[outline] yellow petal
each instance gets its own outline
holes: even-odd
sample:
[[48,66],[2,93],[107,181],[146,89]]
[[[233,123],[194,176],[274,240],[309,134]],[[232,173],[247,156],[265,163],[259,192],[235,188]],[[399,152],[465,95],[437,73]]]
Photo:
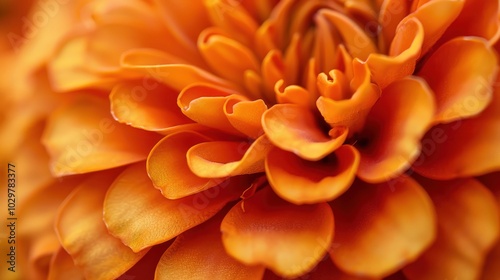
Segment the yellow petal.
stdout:
[[344,194],[332,202],[332,208],[336,217],[335,239],[330,254],[333,261],[341,270],[354,275],[372,277],[384,277],[394,272],[417,258],[431,243],[435,237],[435,218],[432,203],[428,196],[418,183],[407,177],[401,177],[386,184],[372,185],[358,181]]
[[413,77],[409,77],[397,81],[388,86],[382,93],[381,97],[367,117],[367,122],[365,128],[361,133],[358,148],[361,154],[360,166],[357,174],[360,178],[368,182],[379,182],[388,180],[395,177],[407,169],[420,153],[420,141],[430,126],[434,113],[434,101],[430,90],[424,80]]
[[[155,275],[155,280],[184,279],[239,279],[243,280],[250,279],[261,279],[264,272],[264,267],[256,265],[254,266],[248,266],[241,263],[229,256],[224,249],[221,239],[220,225],[225,213],[221,213],[204,223],[180,235],[162,256],[158,264]],[[185,271],[187,267],[190,271]]]
[[251,143],[245,142],[236,142],[222,141],[206,142],[198,144],[190,148],[186,155],[190,170],[196,175],[203,178],[218,178],[257,173],[264,171],[264,161],[268,153],[273,146],[264,134]]
[[62,106],[49,117],[42,141],[51,156],[51,169],[57,175],[63,175],[83,173],[102,170],[124,165],[145,159],[150,149],[159,138],[156,134],[150,133],[132,128],[114,121],[109,111],[109,102],[102,98],[91,96],[80,96]]
[[333,216],[331,209],[326,203],[300,206],[294,205],[279,199],[270,188],[265,188],[246,200],[244,211],[240,202],[231,209],[222,222],[221,227],[223,244],[228,254],[245,264],[250,265],[262,264],[281,276],[288,277],[299,276],[309,271],[323,258],[332,240],[334,227]]
[[121,123],[127,124],[133,127],[145,130],[164,132],[172,127],[185,124],[192,123],[187,117],[183,115],[180,109],[177,105],[177,93],[170,89],[155,81],[142,80],[128,83],[121,83],[115,86],[110,94],[111,112],[114,118]]
[[343,127],[334,128],[330,130],[330,137],[326,136],[318,125],[312,112],[306,108],[291,104],[277,104],[263,114],[262,124],[267,136],[273,144],[282,149],[296,154],[300,157],[307,160],[318,160],[326,156],[342,145],[347,136],[348,130]]
[[58,217],[55,225],[57,234],[62,246],[72,257],[76,266],[82,270],[86,278],[91,279],[114,279],[121,275],[131,267],[144,256],[147,250],[135,253],[118,239],[110,235],[103,221],[103,217],[102,210],[104,198],[108,187],[116,176],[116,171],[109,173],[98,173],[92,176],[78,187],[65,201],[59,210]]
[[147,160],[147,171],[155,187],[159,189],[166,198],[173,199],[178,199],[210,188],[225,180],[224,179],[214,180],[197,177],[189,168],[187,161],[186,154],[190,148],[200,143],[209,141],[210,139],[197,133],[188,131],[183,131],[177,133],[171,134],[162,139],[152,150]]
[[402,270],[410,279],[441,279],[452,278],[459,275],[465,279],[478,279],[487,253],[496,240],[499,234],[499,208],[493,195],[481,184],[475,180],[469,179],[450,181],[433,181],[425,179],[419,180],[423,186],[425,186],[435,206],[438,223],[438,229],[436,241],[418,260]]
[[437,109],[435,121],[446,123],[476,115],[483,111],[491,101],[492,95],[491,85],[496,77],[498,69],[497,62],[497,58],[494,49],[488,46],[488,42],[485,39],[461,37],[450,41],[444,44],[435,52],[430,57],[418,73],[418,75],[424,78],[434,92],[437,105]]
[[275,192],[282,198],[295,204],[314,203],[329,201],[337,197],[346,191],[351,185],[354,180],[359,163],[359,154],[355,148],[351,146],[345,145],[340,147],[333,153],[322,160],[317,162],[306,161],[298,157],[292,153],[276,149],[270,152],[266,160],[266,171],[269,182]]
[[104,202],[104,221],[111,234],[118,238],[135,252],[139,252],[144,249],[169,240],[189,229],[207,220],[218,212],[229,201],[237,199],[250,183],[241,179],[235,178],[199,193],[179,199],[171,200],[166,198],[153,185],[146,172],[146,165],[142,162],[127,168],[113,183],[107,193]]

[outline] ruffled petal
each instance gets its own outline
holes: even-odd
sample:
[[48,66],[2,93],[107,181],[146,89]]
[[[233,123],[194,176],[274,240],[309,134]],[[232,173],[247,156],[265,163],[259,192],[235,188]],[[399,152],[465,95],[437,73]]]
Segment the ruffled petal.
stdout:
[[431,200],[420,185],[408,177],[402,176],[397,179],[386,184],[371,185],[358,181],[343,195],[332,202],[332,208],[336,216],[335,240],[330,253],[331,258],[340,269],[352,275],[371,277],[385,277],[396,271],[405,265],[412,262],[431,244],[435,237],[435,215]]
[[191,171],[196,175],[203,178],[218,178],[257,173],[264,171],[264,161],[268,152],[274,147],[264,134],[252,143],[244,142],[236,142],[222,141],[206,142],[198,144],[189,149],[186,155],[188,164]]
[[491,85],[496,77],[496,74],[498,70],[496,53],[493,48],[489,47],[486,40],[479,38],[466,38],[462,37],[449,41],[441,46],[437,51],[432,54],[418,73],[419,76],[425,79],[434,92],[437,106],[435,121],[445,123],[451,122],[456,120],[473,116],[484,110],[490,102],[492,97],[492,92]]
[[253,139],[257,138],[264,133],[262,129],[261,120],[263,113],[267,110],[267,106],[264,101],[260,99],[252,101],[238,101],[233,99],[225,102],[225,108],[224,112],[230,124],[237,130],[243,133],[247,136]]
[[366,62],[369,67],[374,80],[380,88],[384,88],[394,81],[398,80],[413,73],[415,69],[416,63],[420,56],[422,44],[424,40],[424,29],[418,18],[410,18],[410,19],[398,25],[395,36],[390,46],[389,55],[377,54],[370,54]]
[[104,220],[110,233],[118,238],[135,252],[172,239],[183,232],[207,220],[218,212],[229,201],[237,199],[251,183],[239,178],[233,178],[212,188],[184,198],[172,200],[165,198],[153,185],[148,177],[144,163],[139,163],[126,169],[113,183],[107,193],[104,203]]
[[[367,115],[380,96],[380,91],[378,87],[371,83],[370,78],[370,72],[367,65],[362,63],[358,60],[354,60],[353,63],[354,76],[351,82],[353,94],[348,99],[336,100],[326,97],[329,96],[343,96],[346,94],[333,91],[343,91],[334,84],[324,87],[320,86],[319,89],[322,96],[316,102],[316,106],[325,120],[332,127],[336,127],[340,126],[347,127],[350,135],[357,133],[364,126]],[[326,80],[326,75],[318,75],[318,84],[328,83]],[[335,76],[335,70],[330,73],[333,79]]]
[[[155,278],[157,280],[166,279],[239,279],[243,280],[250,279],[261,279],[264,272],[264,267],[259,265],[249,266],[243,264],[237,261],[228,255],[225,250],[221,240],[220,224],[224,215],[221,213],[208,221],[180,235],[162,256],[156,269]],[[186,275],[186,269],[190,271]]]
[[123,83],[116,85],[110,95],[111,108],[111,112],[114,118],[121,123],[127,124],[140,129],[151,131],[165,132],[172,127],[185,124],[192,123],[181,111],[176,103],[177,97],[177,93],[155,81],[149,81],[144,78],[141,82],[137,81],[128,83]]
[[228,213],[222,222],[221,227],[223,244],[228,254],[245,264],[250,265],[262,264],[281,276],[288,277],[299,276],[313,269],[326,253],[333,237],[334,223],[332,211],[326,203],[299,206],[283,201],[274,194],[270,188],[266,188],[244,201],[244,209],[241,202],[234,206]]
[[435,206],[438,222],[438,231],[436,240],[430,248],[420,256],[418,260],[403,269],[405,275],[412,279],[442,279],[453,278],[459,275],[465,279],[478,279],[487,253],[497,239],[499,232],[499,209],[492,193],[476,180],[469,179],[450,181],[433,181],[426,179],[418,179],[424,187],[425,186]]
[[346,191],[351,185],[354,180],[359,163],[359,152],[352,146],[345,145],[340,147],[333,153],[322,160],[317,162],[306,161],[289,152],[283,151],[279,149],[275,149],[268,154],[266,161],[266,171],[269,182],[275,192],[282,198],[295,204],[314,203],[329,201],[337,197]]
[[420,157],[414,164],[413,168],[419,173],[429,178],[444,179],[482,175],[492,171],[499,170],[500,166],[500,151],[498,143],[500,143],[500,88],[498,85],[494,87],[493,99],[488,107],[479,116],[469,119],[461,120],[448,124],[435,126],[422,138],[422,153]]
[[434,0],[426,3],[417,8],[414,12],[407,16],[403,21],[408,20],[415,17],[421,22],[424,28],[424,38],[421,55],[425,55],[430,48],[438,41],[446,30],[458,16],[462,10],[465,0]]
[[157,135],[116,123],[109,112],[109,103],[104,99],[91,96],[79,96],[72,101],[62,106],[49,117],[42,140],[51,157],[51,170],[58,176],[98,171],[132,163],[145,159],[152,146],[160,139]]
[[61,244],[64,248],[71,256],[76,266],[81,269],[87,279],[114,279],[121,275],[131,267],[145,255],[147,250],[135,253],[118,239],[110,235],[103,221],[102,210],[102,206],[106,192],[108,187],[116,176],[116,172],[108,173],[95,174],[77,188],[65,201],[59,210],[58,218],[56,220],[56,231]]
[[151,180],[155,187],[159,189],[166,198],[173,199],[177,199],[211,188],[225,180],[223,179],[216,180],[212,179],[201,178],[195,175],[190,169],[187,162],[186,154],[190,148],[198,144],[209,141],[211,139],[195,132],[185,131],[176,133],[171,134],[162,139],[152,150],[147,160],[147,171]]
[[311,160],[318,160],[326,156],[342,145],[346,138],[349,130],[344,127],[331,128],[329,137],[324,134],[311,111],[307,108],[292,104],[279,104],[274,106],[265,112],[262,117],[262,125],[267,136],[273,144],[284,150],[292,152],[304,159]]
[[360,166],[357,175],[362,179],[368,182],[381,182],[395,177],[408,168],[413,161],[417,158],[420,152],[420,140],[430,126],[434,113],[434,101],[430,90],[424,80],[413,77],[409,77],[397,81],[388,86],[382,93],[381,97],[369,114],[365,128],[361,133],[359,147],[361,158]]

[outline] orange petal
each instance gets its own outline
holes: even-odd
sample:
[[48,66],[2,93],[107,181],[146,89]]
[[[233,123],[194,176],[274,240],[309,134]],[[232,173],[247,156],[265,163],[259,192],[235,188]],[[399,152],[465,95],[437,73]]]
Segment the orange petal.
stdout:
[[[488,42],[483,39],[477,38],[457,38],[444,44],[435,52],[430,57],[425,63],[423,67],[417,74],[424,78],[435,93],[437,108],[436,122],[442,122],[446,123],[460,119],[476,115],[482,111],[490,103],[492,96],[491,85],[496,77],[498,68],[496,55],[494,49],[488,46]],[[481,60],[481,64],[476,62]]]
[[326,156],[342,145],[347,136],[348,129],[341,127],[330,130],[330,137],[325,136],[323,132],[317,123],[314,116],[311,111],[298,105],[288,104],[278,104],[269,109],[263,114],[262,121],[262,125],[267,136],[273,144],[284,150],[292,152],[296,154],[300,157],[307,160],[318,160]]
[[493,195],[485,187],[475,180],[469,179],[450,181],[434,181],[425,179],[419,180],[423,186],[425,186],[435,206],[438,220],[438,231],[437,238],[433,245],[413,263],[403,269],[405,275],[412,279],[451,279],[459,275],[465,279],[477,279],[480,275],[485,256],[498,237],[499,231],[499,209]]
[[170,199],[177,199],[211,188],[225,180],[223,179],[217,180],[201,178],[192,173],[188,165],[186,155],[190,148],[200,143],[209,141],[210,139],[200,134],[189,131],[183,131],[177,133],[171,134],[162,139],[152,150],[147,160],[147,171],[154,186],[160,190],[164,196]]
[[332,202],[332,207],[336,217],[335,241],[330,252],[330,256],[336,265],[342,270],[353,275],[372,277],[383,277],[389,275],[405,265],[415,260],[431,243],[435,237],[435,218],[432,203],[428,196],[418,183],[408,177],[402,176],[397,179],[386,184],[372,185],[358,181],[343,195]]
[[318,162],[312,162],[304,160],[291,153],[277,149],[270,152],[266,160],[266,171],[269,182],[275,192],[282,198],[294,204],[317,203],[331,200],[339,196],[349,188],[354,180],[359,162],[359,152],[352,146],[345,145],[340,147],[331,155]]
[[260,67],[259,63],[251,50],[235,40],[228,37],[215,28],[210,28],[203,31],[200,35],[198,41],[198,48],[205,60],[214,71],[217,74],[221,77],[240,84],[243,84],[244,74],[245,71],[250,70],[258,72]]
[[258,173],[264,171],[264,161],[267,154],[273,147],[265,135],[257,139],[249,146],[249,142],[238,142],[222,141],[206,142],[198,144],[189,149],[186,155],[190,170],[196,175],[203,178],[218,178],[241,175]]
[[103,221],[102,206],[107,189],[115,177],[116,172],[106,173],[101,172],[91,176],[88,180],[83,183],[68,197],[59,210],[58,216],[55,227],[61,244],[74,260],[75,265],[81,269],[87,279],[114,279],[121,275],[131,267],[144,256],[147,250],[137,253],[135,253],[118,239],[110,235]]
[[264,133],[262,128],[261,121],[263,113],[267,110],[267,106],[264,101],[260,99],[253,101],[239,101],[231,99],[226,102],[226,106],[224,112],[228,120],[233,127],[244,134],[253,139],[257,138]]
[[365,129],[361,134],[359,148],[361,155],[361,161],[357,175],[362,179],[368,182],[381,182],[395,177],[409,167],[420,153],[420,140],[428,129],[434,115],[434,103],[431,92],[424,80],[413,77],[409,77],[397,81],[385,88],[381,97],[368,116]]
[[435,1],[430,1],[421,6],[403,20],[403,22],[412,18],[417,18],[422,24],[424,28],[424,39],[422,47],[421,56],[425,55],[430,48],[434,45],[452,23],[458,16],[462,10],[465,0],[433,0]]
[[246,183],[243,179],[233,178],[210,189],[196,194],[179,199],[171,200],[164,197],[159,190],[155,189],[148,176],[144,163],[138,163],[125,170],[113,183],[107,193],[104,203],[104,220],[110,233],[118,238],[135,252],[172,239],[183,232],[205,221],[217,213],[229,201],[237,199],[250,183]]
[[261,65],[261,71],[263,90],[265,99],[270,103],[275,103],[275,98],[274,89],[277,82],[285,79],[285,66],[283,58],[281,52],[275,49],[270,51],[263,59]]
[[309,91],[302,87],[297,85],[293,85],[287,86],[283,89],[284,82],[285,81],[281,80],[276,83],[274,88],[277,102],[283,104],[289,103],[298,105],[306,108],[311,107],[311,103],[314,99]]
[[494,88],[493,99],[488,107],[478,116],[474,118],[459,121],[444,125],[439,125],[432,128],[422,139],[422,153],[420,157],[414,164],[413,168],[419,173],[429,178],[444,179],[482,175],[492,171],[499,170],[500,166],[500,151],[498,144],[500,141],[500,87],[496,86]]
[[[328,95],[345,95],[343,94],[336,94],[327,91],[334,90],[336,88],[323,88],[319,87],[322,95],[316,102],[316,106],[327,123],[334,127],[343,126],[348,128],[350,135],[357,133],[363,128],[367,115],[380,96],[380,89],[370,82],[370,73],[366,64],[362,64],[357,60],[353,61],[354,77],[351,83],[355,87],[353,90],[354,92],[350,98],[341,100],[336,100],[326,97]],[[322,80],[327,78],[321,74],[318,78],[318,83],[323,83]],[[335,71],[329,74],[334,78]],[[331,86],[336,87],[333,83]]]
[[227,133],[240,135],[239,131],[232,126],[225,112],[227,111],[227,106],[226,102],[236,103],[247,99],[243,96],[234,91],[212,85],[204,84],[196,84],[186,88],[179,94],[178,101],[178,105],[183,113],[185,115],[197,123],[210,127],[218,129]]
[[[204,223],[180,235],[161,257],[156,270],[155,279],[159,280],[164,279],[237,279],[245,280],[250,279],[261,279],[264,272],[264,267],[260,266],[248,266],[241,263],[229,256],[224,249],[221,239],[220,225],[224,214],[221,213]],[[189,267],[189,271],[185,270]]]
[[280,199],[274,194],[270,188],[265,188],[246,200],[245,201],[245,211],[243,211],[241,202],[234,206],[228,213],[222,222],[221,227],[223,244],[228,254],[245,264],[250,265],[263,264],[278,274],[287,277],[299,276],[311,270],[324,256],[332,240],[334,227],[333,215],[327,203],[300,206],[294,205]]
[[156,268],[159,261],[164,252],[170,247],[173,242],[173,240],[152,247],[144,257],[137,263],[125,273],[116,280],[125,280],[146,279],[154,279]]
[[369,67],[374,80],[378,84],[380,88],[384,88],[394,81],[398,80],[406,76],[411,75],[414,71],[417,60],[420,56],[422,44],[424,39],[424,28],[417,18],[411,18],[403,22],[397,28],[395,36],[390,46],[389,55],[377,54],[370,54],[366,62]]
[[62,106],[49,117],[48,122],[42,140],[52,158],[51,167],[53,172],[57,175],[65,175],[83,173],[102,170],[124,165],[145,159],[150,149],[158,139],[157,135],[116,123],[109,112],[109,102],[101,98],[90,96],[79,96],[69,103]]
[[65,280],[69,279],[80,280],[84,280],[85,278],[84,274],[80,269],[76,267],[70,255],[61,247],[53,256],[50,263],[50,267],[48,276],[46,280]]
[[323,9],[318,12],[320,16],[321,15],[327,19],[338,31],[343,39],[344,43],[349,51],[353,58],[358,58],[362,60],[366,60],[369,54],[373,53],[377,53],[377,48],[375,44],[371,38],[366,34],[364,30],[360,27],[352,20],[348,17],[336,11]]
[[144,78],[141,82],[137,81],[129,83],[123,83],[116,85],[110,95],[111,109],[114,118],[121,123],[127,124],[140,129],[151,131],[165,131],[171,127],[191,123],[189,119],[183,115],[176,103],[177,97],[177,93],[155,81],[149,81]]
[[383,53],[388,48],[396,35],[398,26],[403,19],[409,12],[410,6],[409,1],[403,0],[383,0],[380,9],[378,18],[378,22],[381,29],[379,35],[379,47]]

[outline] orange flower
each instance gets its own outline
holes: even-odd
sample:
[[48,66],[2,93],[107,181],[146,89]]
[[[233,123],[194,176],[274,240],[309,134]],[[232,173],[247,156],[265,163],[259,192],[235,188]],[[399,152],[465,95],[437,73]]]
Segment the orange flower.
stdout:
[[[2,118],[2,142],[15,132],[0,157],[38,176],[19,175],[19,186],[27,190],[19,207],[19,243],[21,243],[18,279],[273,279],[277,278],[380,279],[494,279],[499,273],[500,195],[500,100],[498,46],[500,31],[499,0],[294,0],[203,0],[183,1],[155,0],[108,1],[84,0],[71,3],[38,1],[27,18],[38,19],[45,10],[48,21],[31,40],[24,41],[17,55],[7,55],[2,67],[14,68],[12,78],[1,83],[9,104]],[[51,43],[40,53],[33,51]]]

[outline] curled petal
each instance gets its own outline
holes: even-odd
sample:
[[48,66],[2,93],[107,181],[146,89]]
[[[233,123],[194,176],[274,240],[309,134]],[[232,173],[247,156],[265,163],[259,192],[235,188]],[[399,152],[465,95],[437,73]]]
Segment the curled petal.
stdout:
[[61,243],[64,248],[71,256],[76,266],[81,269],[87,279],[114,279],[120,276],[142,258],[146,253],[148,249],[135,253],[118,239],[110,235],[102,219],[102,206],[106,192],[108,188],[115,176],[117,176],[113,173],[99,173],[94,175],[82,184],[68,197],[59,210],[58,218],[56,220],[56,232]]
[[246,100],[244,96],[240,95],[236,92],[228,89],[206,84],[201,84],[197,85],[193,85],[186,88],[179,94],[177,105],[181,108],[182,113],[197,123],[229,133],[240,135],[239,131],[234,128],[228,119],[226,113],[227,102],[237,103],[235,102]]
[[309,91],[300,86],[294,85],[287,86],[283,89],[282,89],[284,82],[282,79],[275,84],[275,88],[276,99],[278,103],[285,104],[287,103],[299,105],[306,108],[310,106],[313,99]]
[[404,273],[412,279],[443,279],[455,277],[459,275],[465,279],[478,279],[487,253],[498,237],[500,223],[498,206],[492,193],[476,180],[470,179],[447,181],[435,181],[424,179],[419,180],[429,194],[435,206],[438,222],[438,229],[436,241],[418,260],[403,269]]
[[228,99],[225,104],[225,108],[224,112],[228,120],[233,127],[237,130],[243,133],[254,140],[264,133],[262,128],[261,121],[263,113],[267,110],[267,106],[264,101],[260,99],[253,101],[240,101],[233,99]]
[[247,186],[242,179],[234,178],[202,192],[179,199],[171,200],[166,198],[155,188],[148,177],[144,163],[138,163],[125,170],[113,183],[107,193],[104,202],[104,221],[109,231],[126,245],[136,252],[171,239],[185,231],[207,220],[214,215],[227,203],[232,200],[237,199]]
[[378,21],[381,29],[379,35],[379,48],[383,51],[387,49],[390,45],[394,38],[397,32],[397,28],[400,23],[403,19],[409,12],[409,2],[405,0],[383,0],[380,9]]
[[[152,150],[147,160],[147,171],[155,187],[161,190],[162,194],[167,198],[172,199],[177,199],[214,187],[220,181],[201,178],[195,175],[190,169],[187,162],[186,155],[190,148],[200,143],[209,141],[209,138],[195,132],[183,131],[177,133],[171,134],[162,139]],[[221,178],[220,182],[224,181]]]
[[264,161],[267,154],[273,147],[265,135],[262,135],[249,146],[249,142],[228,142],[218,141],[201,143],[191,147],[186,155],[189,167],[193,173],[202,178],[217,178],[258,173],[264,171]]
[[408,177],[403,176],[386,184],[371,185],[358,181],[344,194],[332,202],[332,208],[336,216],[335,240],[330,253],[333,262],[342,270],[350,274],[369,277],[384,277],[396,271],[414,260],[431,244],[435,237],[435,217],[432,202],[418,183]]
[[[349,99],[340,100],[336,100],[321,96],[316,102],[317,107],[324,119],[328,123],[333,127],[343,126],[349,128],[349,134],[354,134],[363,128],[367,115],[380,96],[380,91],[377,86],[376,86],[370,82],[370,73],[366,64],[362,64],[357,60],[353,61],[354,77],[351,83],[354,88],[354,92]],[[320,80],[322,79],[320,74]]]
[[266,160],[266,171],[269,182],[275,192],[284,199],[295,204],[314,203],[329,201],[339,196],[349,188],[354,180],[359,162],[359,154],[355,148],[351,146],[345,145],[340,147],[331,155],[318,162],[314,162],[303,160],[292,153],[276,149],[270,152]]
[[[228,255],[225,250],[221,240],[220,226],[223,215],[223,212],[208,221],[180,235],[165,252],[160,259],[156,269],[155,279],[159,280],[164,279],[225,279],[246,280],[261,279],[264,272],[264,267],[258,265],[252,266],[244,265]],[[186,268],[189,268],[189,273],[186,275]]]
[[497,60],[495,52],[484,39],[476,38],[464,38],[462,37],[449,41],[444,44],[435,52],[430,57],[418,73],[418,75],[424,78],[434,92],[437,105],[437,109],[435,121],[446,123],[476,115],[485,109],[490,102],[492,97],[492,92],[491,85],[495,78],[498,71]]
[[277,104],[263,114],[262,122],[263,128],[269,138],[273,144],[284,150],[292,152],[304,159],[311,160],[318,160],[329,154],[342,145],[347,136],[348,129],[342,127],[330,129],[330,137],[324,135],[310,110],[293,104]]
[[57,175],[63,175],[83,173],[102,170],[125,165],[145,159],[150,149],[158,139],[157,135],[116,123],[109,112],[109,104],[105,99],[91,96],[79,96],[52,113],[48,120],[42,140],[52,158],[51,167],[53,172]]
[[142,80],[142,82],[121,83],[114,87],[110,95],[111,108],[111,112],[116,120],[140,129],[151,131],[165,131],[172,127],[190,123],[192,122],[183,114],[176,104],[177,96],[176,92],[162,85],[155,81]]
[[380,88],[384,88],[394,81],[398,80],[406,76],[411,75],[414,71],[417,60],[420,56],[422,44],[424,39],[424,30],[422,25],[417,18],[412,18],[398,25],[395,36],[391,44],[388,56],[381,54],[370,54],[366,62],[368,65],[372,74],[373,78]]
[[367,123],[360,137],[359,150],[361,154],[361,162],[357,175],[362,179],[368,182],[381,182],[395,177],[409,167],[412,162],[417,158],[420,152],[420,141],[430,125],[434,114],[434,101],[430,90],[424,80],[413,77],[409,77],[394,82],[383,91],[381,97],[367,117]]
[[406,17],[403,21],[413,18],[417,18],[422,24],[424,28],[424,42],[423,40],[421,55],[425,55],[430,48],[438,41],[446,30],[458,16],[462,10],[465,0],[433,0],[435,1],[430,1],[419,7],[412,13]]
[[324,203],[298,206],[279,199],[270,188],[265,188],[246,200],[244,211],[240,202],[231,209],[222,222],[221,227],[223,244],[228,254],[244,264],[251,265],[263,264],[278,274],[287,277],[299,276],[310,270],[323,258],[332,240],[334,227],[333,214],[328,204]]

